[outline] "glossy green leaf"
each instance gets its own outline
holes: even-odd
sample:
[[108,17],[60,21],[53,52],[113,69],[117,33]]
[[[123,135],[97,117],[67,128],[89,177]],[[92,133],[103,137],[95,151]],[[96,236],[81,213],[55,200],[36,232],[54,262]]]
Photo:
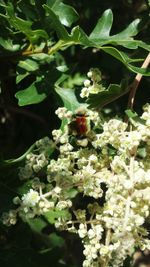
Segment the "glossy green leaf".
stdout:
[[60,22],[65,26],[71,27],[69,26],[73,25],[71,24],[78,20],[78,15],[74,8],[70,6],[65,4],[62,2],[58,0],[56,0],[54,4],[51,6],[53,7],[51,7],[54,12],[59,18]]
[[39,64],[35,61],[30,59],[26,59],[24,60],[20,60],[18,64],[18,68],[19,67],[29,72],[31,72],[35,71],[39,69]]
[[110,32],[112,27],[113,19],[113,14],[111,10],[109,9],[107,10],[106,10],[98,21],[96,26],[88,38],[92,41],[97,45],[104,45],[108,44],[113,43],[117,45],[120,45],[133,49],[137,48],[138,45],[135,40],[132,44],[133,39],[132,37],[136,35],[138,32],[139,31],[138,28],[140,21],[139,19],[134,20],[132,23],[130,23],[128,27],[119,33],[112,36],[111,37]]
[[86,76],[84,75],[79,74],[81,73],[77,73],[73,76],[68,76],[67,78],[63,83],[63,87],[65,88],[69,88],[71,89],[75,87],[76,86],[82,86],[84,81],[86,78]]
[[73,28],[70,35],[70,41],[74,41],[74,44],[78,44],[82,45],[86,47],[93,47],[95,46],[94,42],[92,42],[83,30],[78,26],[77,26]]
[[18,100],[19,107],[20,106],[24,106],[32,104],[40,103],[42,101],[47,97],[47,93],[40,89],[45,89],[39,85],[42,85],[41,80],[42,79],[37,79],[37,81],[33,83],[27,88],[23,90],[18,91],[15,95],[15,96]]
[[118,45],[131,49],[135,49],[139,47],[141,47],[147,50],[148,51],[150,51],[150,45],[148,45],[143,42],[138,40],[134,40],[133,37],[134,36],[139,32],[140,28],[139,29],[140,20],[138,19],[135,20],[128,25],[124,30],[119,33],[112,36],[110,34],[111,29],[113,21],[113,15],[112,11],[109,9],[107,10],[106,10],[98,21],[96,26],[92,32],[89,37],[89,40],[93,42],[95,46],[101,46],[109,44]]
[[29,105],[38,103],[42,102],[50,93],[52,89],[53,91],[54,85],[60,77],[60,72],[57,71],[55,67],[56,66],[51,65],[51,66],[47,71],[46,69],[42,76],[37,77],[35,81],[26,88],[17,92],[15,95],[15,96],[18,100],[18,104],[21,106]]
[[1,36],[0,38],[0,46],[4,48],[6,50],[14,52],[18,50],[19,50],[20,46],[19,44],[13,44],[13,40],[9,39],[7,39],[7,40],[2,38]]
[[61,65],[55,68],[61,72],[66,72],[68,69],[69,68],[65,65]]
[[110,31],[112,26],[113,18],[113,14],[111,10],[109,9],[107,10],[106,10],[98,21],[96,26],[92,32],[89,37],[89,39],[93,41],[98,40],[104,39],[109,37]]
[[38,62],[40,63],[38,64],[43,64],[48,63],[49,64],[50,63],[55,59],[53,55],[49,55],[45,53],[38,53],[36,54],[32,53],[34,54],[29,57],[37,61]]
[[80,103],[79,103],[75,95],[75,90],[67,88],[62,88],[59,87],[55,88],[55,90],[57,93],[61,98],[63,102],[65,107],[69,110],[74,111],[82,104]]
[[47,15],[46,20],[47,18],[47,23],[49,23],[51,27],[51,29],[55,30],[58,36],[61,40],[69,40],[69,36],[67,31],[60,21],[58,16],[55,13],[49,6],[45,5],[43,5],[43,6],[47,13]]

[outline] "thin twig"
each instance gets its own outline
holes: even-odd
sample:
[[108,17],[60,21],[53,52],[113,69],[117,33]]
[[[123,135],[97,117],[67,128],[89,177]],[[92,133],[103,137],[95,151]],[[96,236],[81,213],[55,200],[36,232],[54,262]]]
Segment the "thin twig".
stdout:
[[[128,101],[128,105],[127,108],[129,109],[133,109],[133,108],[135,97],[136,92],[140,82],[143,76],[142,74],[137,74],[131,86],[129,97]],[[150,63],[150,53],[149,53],[141,67],[142,68],[147,68]]]
[[21,56],[27,56],[36,54],[43,53],[43,49],[39,49],[41,50],[26,50],[20,53]]

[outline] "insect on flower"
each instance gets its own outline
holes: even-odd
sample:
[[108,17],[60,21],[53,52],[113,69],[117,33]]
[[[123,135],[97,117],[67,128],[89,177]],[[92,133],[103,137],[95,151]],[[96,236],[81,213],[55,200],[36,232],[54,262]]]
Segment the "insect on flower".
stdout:
[[85,137],[89,131],[90,125],[89,127],[88,116],[86,113],[86,109],[82,107],[82,108],[77,109],[72,121],[69,125],[70,134],[80,137]]

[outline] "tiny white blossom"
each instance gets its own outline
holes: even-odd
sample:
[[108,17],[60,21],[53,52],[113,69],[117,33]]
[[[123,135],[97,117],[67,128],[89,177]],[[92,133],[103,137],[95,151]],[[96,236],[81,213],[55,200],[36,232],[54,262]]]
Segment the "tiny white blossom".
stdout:
[[39,202],[40,198],[39,193],[36,191],[32,189],[30,189],[30,191],[26,194],[23,195],[22,199],[23,205],[29,207],[33,207]]
[[91,80],[86,79],[84,82],[84,86],[87,87],[89,87],[91,82],[89,81]]

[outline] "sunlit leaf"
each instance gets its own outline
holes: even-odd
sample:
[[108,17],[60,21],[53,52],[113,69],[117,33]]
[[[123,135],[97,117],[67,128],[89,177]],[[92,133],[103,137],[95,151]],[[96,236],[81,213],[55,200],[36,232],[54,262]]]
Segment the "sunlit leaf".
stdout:
[[56,89],[55,87],[55,90],[57,93],[61,98],[63,102],[65,107],[69,110],[74,111],[82,104],[80,103],[79,103],[75,95],[75,91],[74,89],[64,88],[57,87]]
[[52,9],[59,18],[60,22],[65,26],[66,26],[70,27],[72,24],[73,23],[77,20],[78,20],[78,15],[74,8],[70,6],[65,4],[58,0],[56,0],[54,4],[53,2],[52,8],[51,6]]
[[54,29],[58,35],[59,38],[63,40],[68,40],[69,38],[68,32],[67,31],[60,21],[59,18],[49,6],[45,5],[43,5],[44,8],[47,12],[47,22],[49,22],[52,29]]
[[32,104],[39,103],[44,100],[47,96],[47,94],[45,90],[45,88],[43,88],[41,81],[42,81],[41,78],[39,78],[34,82],[27,88],[23,90],[18,91],[15,95],[15,96],[18,100],[18,102],[19,106],[23,106]]
[[113,14],[111,10],[109,9],[107,10],[106,10],[98,21],[96,25],[96,26],[92,32],[89,37],[89,39],[95,42],[97,40],[101,41],[99,40],[104,39],[109,37],[109,36],[112,25],[113,19]]
[[60,72],[57,71],[55,67],[56,66],[50,66],[52,67],[48,70],[44,72],[42,76],[37,76],[36,80],[33,82],[26,88],[17,92],[15,95],[15,96],[18,100],[18,102],[19,106],[23,106],[27,105],[36,104],[42,102],[50,93],[53,90],[54,86],[54,85],[60,77]]
[[14,51],[12,52],[19,50],[20,46],[19,44],[13,44],[13,41],[10,39],[8,39],[6,40],[1,37],[0,38],[0,46],[1,46],[5,49],[9,51]]
[[18,68],[19,67],[28,71],[29,72],[35,71],[35,70],[39,69],[39,66],[37,62],[33,60],[29,59],[24,59],[26,60],[20,60],[18,64]]
[[103,13],[101,17],[98,21],[96,25],[96,26],[92,32],[89,37],[89,40],[93,42],[96,46],[101,46],[109,44],[120,45],[130,49],[135,49],[139,46],[142,47],[147,50],[150,51],[150,46],[141,41],[135,40],[133,38],[139,31],[139,29],[140,19],[137,19],[132,22],[122,31],[114,35],[110,35],[110,32],[112,27],[113,19],[113,15],[112,11],[109,9]]

